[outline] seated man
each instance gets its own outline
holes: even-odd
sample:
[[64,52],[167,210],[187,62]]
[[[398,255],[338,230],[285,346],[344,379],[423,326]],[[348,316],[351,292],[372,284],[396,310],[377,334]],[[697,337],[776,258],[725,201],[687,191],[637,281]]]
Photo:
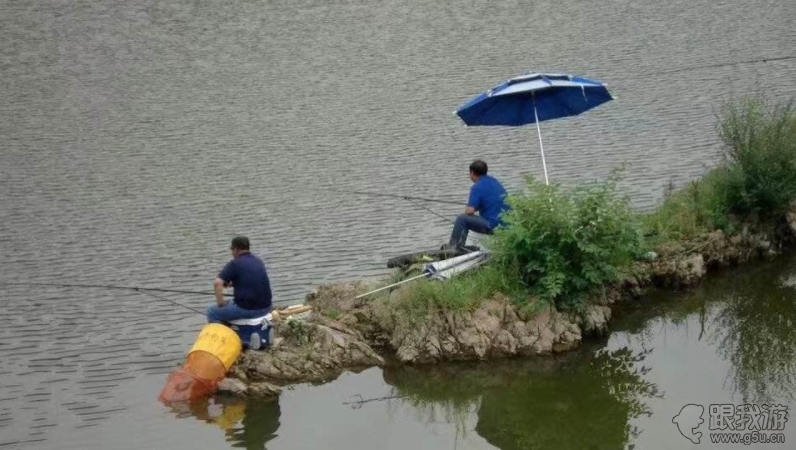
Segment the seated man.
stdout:
[[[272,293],[268,276],[263,261],[249,252],[250,245],[248,238],[240,236],[232,239],[230,250],[231,250],[233,257],[216,277],[213,283],[216,300],[216,305],[209,306],[207,310],[208,323],[220,323],[238,319],[245,319],[263,317],[270,312],[272,304]],[[228,302],[224,297],[224,288],[231,285],[234,289],[233,302]]]
[[[471,186],[469,198],[464,214],[458,215],[450,239],[447,249],[463,250],[469,231],[486,234],[491,234],[496,227],[502,224],[500,215],[509,208],[505,201],[506,191],[498,180],[488,175],[488,166],[484,161],[476,160],[469,166],[471,182],[475,183]],[[480,216],[476,216],[474,212],[479,212]]]

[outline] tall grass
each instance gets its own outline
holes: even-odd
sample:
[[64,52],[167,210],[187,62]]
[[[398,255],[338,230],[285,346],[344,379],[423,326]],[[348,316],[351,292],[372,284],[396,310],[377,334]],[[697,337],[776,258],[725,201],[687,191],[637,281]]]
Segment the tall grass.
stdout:
[[519,278],[503,270],[495,264],[488,264],[473,271],[443,282],[435,280],[421,280],[405,290],[401,299],[403,304],[421,314],[425,312],[428,304],[432,303],[447,310],[460,311],[467,311],[476,308],[482,301],[491,297],[498,293],[502,293],[519,306],[527,305],[530,292],[521,282]]
[[726,196],[729,174],[727,168],[723,165],[712,170],[699,179],[688,184],[679,190],[670,192],[662,204],[650,214],[642,216],[643,227],[650,245],[661,242],[686,239],[718,229],[731,232],[732,228]]
[[671,194],[658,209],[644,218],[645,233],[658,241],[685,239],[718,229],[733,233],[733,224],[753,213],[769,219],[784,213],[796,197],[796,111],[793,102],[771,102],[761,97],[745,97],[727,102],[719,112],[717,130],[722,143],[722,162],[700,179]]
[[732,213],[744,214],[756,212],[768,215],[776,215],[785,212],[796,195],[796,112],[793,101],[776,103],[768,101],[761,97],[751,97],[727,103],[722,110],[718,131],[724,146],[728,172],[726,199]]

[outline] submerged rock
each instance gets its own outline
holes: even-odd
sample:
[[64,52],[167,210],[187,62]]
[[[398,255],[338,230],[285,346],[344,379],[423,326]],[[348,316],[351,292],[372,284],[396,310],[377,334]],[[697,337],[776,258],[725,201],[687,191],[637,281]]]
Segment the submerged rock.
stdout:
[[246,383],[238,379],[232,378],[226,378],[218,384],[217,391],[222,394],[242,397],[246,396],[257,397],[267,397],[276,396],[281,393],[281,388],[266,382],[258,382]]
[[233,395],[236,396],[245,396],[248,392],[248,386],[243,381],[233,378],[229,378],[229,377],[222,380],[217,387],[217,391],[220,393]]

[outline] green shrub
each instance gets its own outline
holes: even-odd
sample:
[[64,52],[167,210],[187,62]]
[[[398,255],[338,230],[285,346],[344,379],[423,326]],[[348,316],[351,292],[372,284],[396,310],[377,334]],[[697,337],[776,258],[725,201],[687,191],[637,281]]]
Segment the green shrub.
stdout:
[[447,281],[429,280],[420,280],[404,292],[402,303],[412,309],[416,309],[419,314],[423,314],[428,304],[432,303],[447,310],[461,311],[474,309],[483,301],[499,293],[506,295],[517,304],[521,306],[527,304],[530,293],[515,275],[507,273],[493,264],[487,264],[471,272],[459,275]]
[[734,213],[743,215],[755,212],[765,215],[777,215],[785,212],[796,195],[796,112],[793,101],[785,103],[772,103],[760,97],[748,97],[726,103],[719,116],[718,132],[723,143],[728,178],[726,200]]
[[497,230],[489,245],[493,251],[495,263],[505,272],[517,277],[534,293],[544,300],[551,301],[564,308],[578,306],[585,294],[608,283],[618,281],[624,270],[641,251],[641,228],[627,198],[618,195],[615,178],[606,182],[592,183],[568,191],[558,185],[545,185],[529,179],[526,193],[509,198],[512,209],[503,216],[507,226]]
[[700,179],[669,195],[661,206],[643,219],[645,234],[652,237],[653,242],[687,239],[717,229],[732,232],[733,215],[742,217],[752,213],[769,217],[783,214],[796,196],[796,110],[793,103],[771,103],[759,97],[750,97],[733,100],[724,105],[719,116],[718,132],[723,144],[724,161]]
[[655,211],[644,216],[642,220],[645,235],[651,238],[649,243],[654,243],[674,240],[687,239],[719,228],[727,232],[731,232],[730,210],[727,200],[730,173],[724,165],[710,171],[700,179],[690,183],[680,190],[672,191]]

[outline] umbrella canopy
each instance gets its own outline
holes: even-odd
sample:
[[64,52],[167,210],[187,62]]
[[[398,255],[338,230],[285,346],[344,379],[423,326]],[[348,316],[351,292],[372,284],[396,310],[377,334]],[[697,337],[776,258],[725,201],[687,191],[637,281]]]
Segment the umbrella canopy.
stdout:
[[547,172],[539,122],[579,114],[613,99],[603,83],[576,76],[564,74],[550,74],[530,73],[506,81],[483,93],[476,96],[460,107],[455,113],[469,126],[519,126],[536,122],[539,138],[546,183],[548,182]]

